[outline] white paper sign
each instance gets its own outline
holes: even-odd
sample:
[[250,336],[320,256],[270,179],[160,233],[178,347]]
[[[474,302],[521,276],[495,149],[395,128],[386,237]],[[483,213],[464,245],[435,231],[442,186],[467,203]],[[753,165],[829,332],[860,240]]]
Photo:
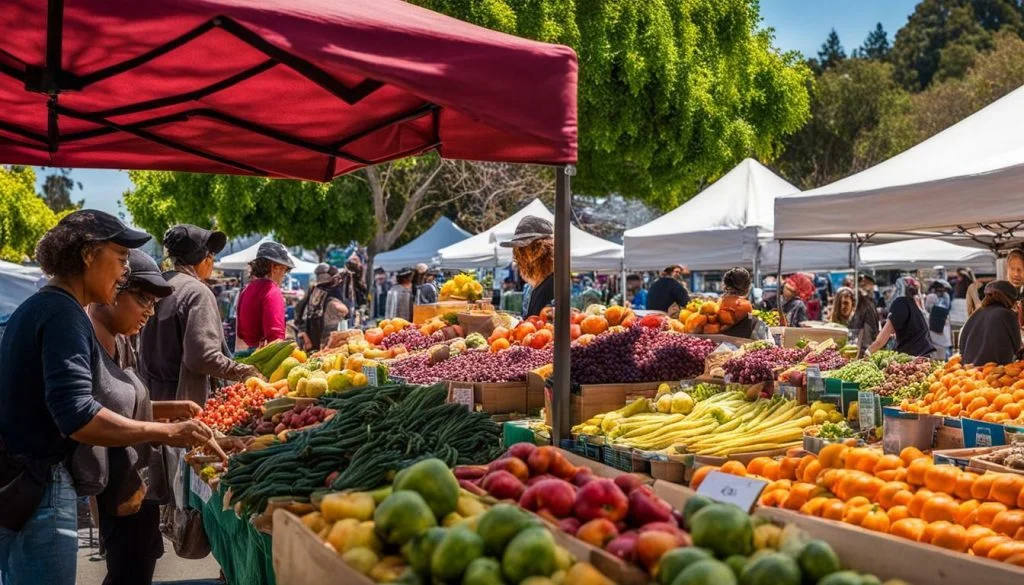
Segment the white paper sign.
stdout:
[[723,503],[733,504],[748,512],[749,512],[757,501],[768,482],[763,480],[746,477],[741,477],[717,471],[711,471],[705,478],[697,489],[697,493]]
[[205,503],[212,497],[212,490],[209,485],[204,482],[196,473],[190,473],[191,490],[195,494]]
[[368,386],[375,387],[379,385],[379,381],[377,375],[378,371],[376,366],[368,366],[364,365],[362,368],[362,372],[367,378],[368,382]]
[[858,396],[859,412],[858,412],[860,428],[863,430],[876,428],[877,424],[875,414],[875,407],[876,397],[874,393],[869,391],[859,391]]
[[467,407],[472,412],[475,406],[475,397],[473,384],[467,384],[454,382],[450,384],[447,400],[447,402],[452,403],[461,404]]

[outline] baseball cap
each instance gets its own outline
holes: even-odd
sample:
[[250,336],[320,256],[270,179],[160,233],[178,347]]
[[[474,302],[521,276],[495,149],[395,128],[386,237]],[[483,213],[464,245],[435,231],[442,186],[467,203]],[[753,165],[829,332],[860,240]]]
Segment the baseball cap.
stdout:
[[162,272],[154,259],[147,254],[136,248],[129,251],[129,262],[130,272],[128,280],[129,285],[135,285],[139,288],[159,298],[167,297],[173,292],[173,288],[164,277]]
[[987,294],[991,292],[999,292],[1007,296],[1012,302],[1016,302],[1019,298],[1019,294],[1017,289],[1013,284],[1008,281],[1002,280],[997,280],[988,283],[985,288],[985,293]]
[[260,243],[256,258],[263,258],[271,261],[291,268],[295,267],[289,255],[287,250],[282,244],[271,241]]
[[108,241],[132,249],[140,247],[150,240],[151,236],[144,232],[130,228],[115,216],[102,211],[90,209],[83,209],[71,213],[60,220],[59,225],[73,224],[86,231],[96,241]]
[[223,250],[227,242],[226,235],[222,232],[209,230],[190,224],[179,224],[169,229],[164,235],[163,244],[169,256],[180,259],[189,264],[198,264],[210,254],[216,254]]
[[508,247],[517,248],[527,246],[540,239],[553,238],[553,226],[551,222],[543,218],[535,216],[529,215],[520,220],[511,239],[501,243],[501,247]]
[[316,283],[326,283],[331,281],[338,272],[337,269],[325,263],[322,263],[317,265],[314,272]]

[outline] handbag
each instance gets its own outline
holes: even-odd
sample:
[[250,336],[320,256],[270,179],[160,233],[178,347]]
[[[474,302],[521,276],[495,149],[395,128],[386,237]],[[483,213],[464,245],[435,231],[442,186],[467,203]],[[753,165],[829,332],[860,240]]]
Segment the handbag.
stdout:
[[929,314],[929,327],[930,331],[939,334],[945,333],[944,332],[945,325],[950,312],[949,308],[935,304],[932,308]]
[[172,503],[161,508],[160,531],[172,544],[176,554],[182,558],[194,560],[205,558],[211,553],[211,547],[203,523],[202,511],[189,508],[187,502],[188,487],[185,483],[189,467],[183,461],[184,450],[177,449],[177,460],[171,459],[164,460],[168,464],[176,464],[176,471],[170,475],[174,477]]
[[0,499],[4,504],[0,509],[0,527],[16,532],[20,531],[33,516],[43,499],[49,486],[53,468],[64,457],[54,457],[38,460],[8,454],[1,440],[0,442]]

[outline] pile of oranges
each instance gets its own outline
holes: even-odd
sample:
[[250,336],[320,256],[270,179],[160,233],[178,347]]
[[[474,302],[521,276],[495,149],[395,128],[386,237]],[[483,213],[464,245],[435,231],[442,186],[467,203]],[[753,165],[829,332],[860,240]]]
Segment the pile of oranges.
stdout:
[[771,481],[760,497],[760,505],[794,510],[804,514],[842,522],[959,552],[1024,566],[1024,476],[1010,473],[987,473],[979,475],[951,465],[935,464],[931,457],[910,446],[898,455],[884,455],[878,450],[837,443],[828,445],[817,455],[791,455],[778,460],[762,457],[751,460],[746,466],[736,461],[727,462],[721,468],[701,467],[695,473],[690,485],[694,490],[712,469],[741,476],[757,476]]
[[925,396],[916,400],[904,400],[900,408],[908,412],[969,418],[993,423],[1013,423],[1024,422],[1024,376],[1024,362],[1017,362],[1001,366],[990,364],[980,367],[964,366],[957,354],[945,366],[931,375],[928,380],[929,390]]

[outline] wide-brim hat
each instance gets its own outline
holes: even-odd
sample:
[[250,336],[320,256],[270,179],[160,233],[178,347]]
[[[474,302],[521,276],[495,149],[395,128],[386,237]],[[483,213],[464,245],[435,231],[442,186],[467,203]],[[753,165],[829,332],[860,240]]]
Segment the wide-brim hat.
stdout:
[[279,243],[271,241],[267,241],[260,244],[258,249],[256,259],[262,258],[287,267],[292,270],[295,266],[285,246]]
[[531,215],[523,218],[517,226],[512,238],[499,244],[503,247],[518,248],[527,246],[538,240],[552,238],[554,237],[553,226],[551,222],[543,218]]

